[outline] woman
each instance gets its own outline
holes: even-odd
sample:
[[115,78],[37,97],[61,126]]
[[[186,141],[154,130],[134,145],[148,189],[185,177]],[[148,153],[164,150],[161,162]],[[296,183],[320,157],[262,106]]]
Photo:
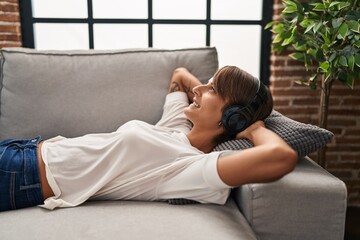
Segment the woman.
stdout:
[[[296,164],[297,154],[277,135],[264,127],[262,120],[268,116],[272,109],[272,99],[269,90],[261,84],[259,80],[237,67],[227,66],[216,72],[213,78],[203,85],[197,78],[184,68],[179,68],[174,71],[164,106],[163,116],[155,126],[139,121],[131,121],[123,125],[115,132],[103,134],[91,134],[76,138],[68,139],[60,136],[44,141],[39,138],[32,140],[8,140],[0,143],[0,211],[39,205],[49,209],[76,206],[88,200],[114,200],[118,199],[133,200],[163,201],[167,199],[184,198],[204,203],[225,204],[231,188],[247,183],[268,182],[280,178],[292,170]],[[235,138],[247,138],[255,144],[254,148],[238,152],[229,151],[219,152],[210,152],[219,142]]]

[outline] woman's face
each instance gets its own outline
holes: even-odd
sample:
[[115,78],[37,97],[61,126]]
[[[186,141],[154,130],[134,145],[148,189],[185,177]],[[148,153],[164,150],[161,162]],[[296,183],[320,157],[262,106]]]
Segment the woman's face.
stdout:
[[194,127],[201,127],[207,129],[218,128],[222,116],[222,112],[226,102],[218,94],[215,89],[211,78],[208,83],[209,84],[199,85],[193,89],[194,95],[193,103],[188,106],[185,110],[185,114],[189,120],[193,123]]

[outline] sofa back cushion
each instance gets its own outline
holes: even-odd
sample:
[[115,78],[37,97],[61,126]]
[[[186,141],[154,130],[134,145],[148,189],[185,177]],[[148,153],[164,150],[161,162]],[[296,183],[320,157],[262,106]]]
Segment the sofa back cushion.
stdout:
[[43,51],[21,48],[9,48],[1,50],[0,95],[0,140],[11,138],[32,138],[40,134],[45,139],[58,135],[69,137],[74,137],[90,133],[115,131],[119,126],[128,121],[134,119],[142,120],[154,124],[161,118],[163,104],[167,91],[172,73],[178,67],[186,67],[203,82],[209,79],[218,68],[217,53],[215,48],[180,49],[176,50],[144,49],[132,49],[112,51],[89,50],[81,51]]

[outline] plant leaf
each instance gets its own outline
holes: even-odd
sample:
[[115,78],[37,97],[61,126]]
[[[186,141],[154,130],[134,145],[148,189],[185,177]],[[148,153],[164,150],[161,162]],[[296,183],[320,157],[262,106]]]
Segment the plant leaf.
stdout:
[[347,78],[347,73],[346,75],[345,71],[341,70],[341,72],[340,70],[337,76],[337,79],[342,82],[345,83]]
[[332,7],[337,5],[341,2],[335,1],[331,2],[331,4],[329,6],[329,8],[333,8]]
[[307,54],[311,55],[312,56],[316,59],[316,55],[317,53],[316,49],[310,48],[307,50]]
[[350,6],[350,3],[348,2],[340,2],[338,6],[338,10],[341,10],[342,9]]
[[273,43],[278,43],[282,41],[283,39],[282,35],[281,34],[277,34],[273,40]]
[[332,17],[336,17],[338,15],[339,11],[335,10],[331,10],[333,11],[329,11],[329,13]]
[[308,14],[309,14],[309,18],[312,19],[317,19],[317,20],[321,19],[320,15],[315,12],[311,11],[309,11]]
[[304,55],[305,54],[296,52],[294,53],[293,53],[289,55],[292,59],[300,61],[304,61],[305,59]]
[[316,3],[312,4],[309,4],[315,7],[311,10],[316,11],[324,11],[325,10],[325,6],[321,3]]
[[316,80],[318,76],[319,75],[315,74],[311,76],[306,84],[303,85],[305,85],[309,87],[311,88],[309,89],[315,90],[316,88]]
[[320,64],[320,68],[326,72],[327,72],[328,69],[330,65],[328,61],[324,61],[326,62],[323,62]]
[[311,30],[316,24],[317,23],[313,23],[307,27],[304,33],[305,34]]
[[315,80],[317,78],[317,74],[314,74],[314,75],[310,77],[309,81],[311,82]]
[[345,56],[340,56],[339,59],[339,63],[342,67],[343,66],[347,67],[348,65],[347,60]]
[[355,76],[351,74],[348,74],[346,78],[345,84],[352,89],[354,88],[354,80]]
[[295,83],[300,85],[303,86],[308,86],[308,88],[310,84],[309,83],[304,81],[305,80],[295,80]]
[[274,33],[282,33],[284,30],[284,24],[280,23],[276,25],[275,24],[271,31]]
[[344,40],[347,34],[348,30],[348,25],[345,23],[341,24],[341,25],[338,32],[340,37],[340,38]]
[[289,7],[285,7],[283,11],[282,12],[282,13],[287,14],[288,14],[292,13],[297,12],[297,7],[295,6],[287,6]]
[[331,42],[330,38],[328,38],[326,34],[320,33],[321,37],[322,37],[326,44],[327,47]]
[[275,23],[276,22],[272,21],[268,23],[267,23],[264,29],[268,29],[272,27]]
[[355,41],[354,44],[357,48],[360,48],[360,41],[358,40],[359,41]]
[[354,20],[350,20],[349,22],[348,20],[348,25],[351,31],[358,33],[360,33],[360,26],[358,22]]
[[354,71],[355,59],[354,55],[350,55],[347,59],[349,67],[351,70],[352,71]]
[[300,26],[304,28],[306,28],[313,22],[311,20],[307,19],[303,20],[301,23],[300,21]]
[[355,55],[355,63],[360,69],[360,54],[359,53]]
[[275,52],[279,53],[284,51],[285,48],[283,47],[279,44],[273,44],[272,46],[272,50]]
[[320,29],[322,25],[322,21],[318,22],[320,23],[317,23],[313,29],[314,33],[315,33]]
[[292,36],[289,37],[291,38],[284,39],[283,43],[280,45],[284,46],[288,45],[293,42],[294,38],[295,38],[293,34]]
[[311,90],[316,90],[317,88],[316,81],[309,81],[309,86]]
[[292,6],[297,7],[296,3],[290,0],[284,0],[282,1],[285,6]]
[[336,53],[332,53],[329,58],[328,60],[329,62],[333,62],[334,58],[335,59],[337,55]]
[[306,44],[300,45],[300,43],[299,42],[295,42],[297,43],[293,44],[294,49],[297,51],[305,51],[306,49]]
[[335,29],[339,28],[343,22],[344,19],[341,17],[339,18],[332,19],[332,27]]

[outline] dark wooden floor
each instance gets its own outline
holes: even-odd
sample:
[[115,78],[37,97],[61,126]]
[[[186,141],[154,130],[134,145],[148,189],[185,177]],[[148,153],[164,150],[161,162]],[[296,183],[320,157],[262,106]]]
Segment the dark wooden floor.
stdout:
[[360,240],[360,207],[348,207],[347,210],[346,219],[345,236],[345,240]]

